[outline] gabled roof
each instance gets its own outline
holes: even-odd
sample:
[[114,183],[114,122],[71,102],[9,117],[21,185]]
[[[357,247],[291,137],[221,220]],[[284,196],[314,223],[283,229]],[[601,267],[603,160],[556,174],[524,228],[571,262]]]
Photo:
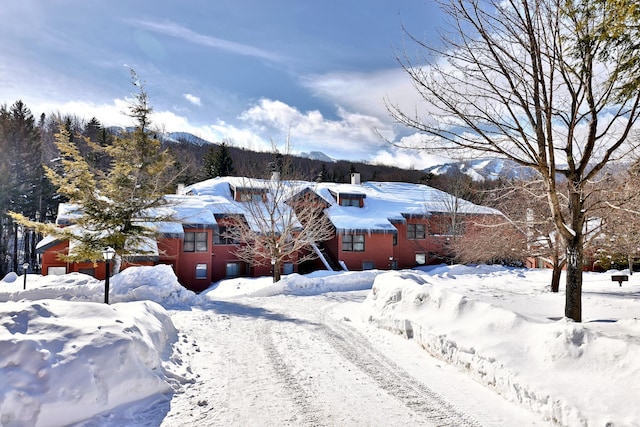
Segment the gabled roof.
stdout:
[[[395,233],[396,229],[392,224],[405,223],[407,218],[429,216],[434,214],[451,212],[455,197],[447,193],[425,185],[394,182],[366,182],[361,184],[318,183],[316,187],[317,193],[332,205],[326,212],[334,226],[341,232],[349,232],[364,231],[386,233]],[[464,200],[458,200],[457,212],[463,214],[478,214],[503,215],[497,210],[477,205]],[[338,205],[335,194],[359,194],[366,197],[363,208],[345,207]]]
[[[282,181],[291,197],[311,191],[318,195],[326,204],[325,213],[336,229],[341,232],[397,233],[394,224],[406,223],[408,219],[452,212],[455,199],[452,195],[425,185],[393,182],[367,182],[360,184],[320,183],[301,181]],[[247,202],[234,201],[232,188],[249,188],[271,196],[267,191],[273,188],[273,181],[235,177],[220,177],[194,184],[185,188],[185,195],[166,195],[167,205],[158,209],[158,214],[164,216],[171,215],[175,221],[148,224],[164,236],[182,237],[185,228],[215,228],[219,225],[215,216],[242,215],[249,225],[257,230],[257,225],[252,223],[251,215],[247,214]],[[474,204],[464,200],[458,200],[456,210],[461,214],[502,215],[499,211]],[[58,221],[66,221],[70,223],[79,215],[78,209],[72,205],[61,204]],[[338,204],[337,195],[357,196],[365,201],[363,207],[348,207]],[[283,209],[292,209],[288,205]]]
[[[361,184],[320,183],[301,181],[283,181],[284,185],[292,186],[291,194],[313,191],[327,203],[326,214],[339,232],[359,231],[383,233],[393,233],[398,232],[393,224],[405,223],[407,218],[429,216],[434,214],[451,212],[455,198],[450,194],[425,185],[393,182],[366,182]],[[268,180],[252,179],[233,177],[222,177],[201,182],[185,188],[187,192],[204,200],[215,200],[211,207],[215,212],[219,212],[222,205],[230,212],[241,214],[245,212],[243,202],[234,202],[229,187],[248,187],[257,189],[268,188],[273,183]],[[497,210],[477,205],[464,200],[458,200],[457,212],[463,214],[478,214],[503,215]],[[364,199],[363,208],[340,206],[337,199],[339,195]]]

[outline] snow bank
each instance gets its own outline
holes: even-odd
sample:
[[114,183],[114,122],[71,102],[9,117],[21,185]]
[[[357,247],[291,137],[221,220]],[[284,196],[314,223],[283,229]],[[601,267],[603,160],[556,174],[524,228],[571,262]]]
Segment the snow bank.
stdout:
[[[478,280],[477,270],[471,270],[467,267],[452,268],[440,267],[425,273],[414,271],[385,273],[378,276],[364,304],[365,319],[374,324],[414,339],[431,353],[464,370],[481,382],[491,387],[509,399],[520,403],[550,420],[562,425],[640,425],[640,407],[629,400],[640,395],[640,341],[623,335],[607,335],[584,324],[577,324],[564,319],[554,321],[544,317],[531,317],[473,297],[473,284],[464,295],[446,286],[446,280],[439,283],[433,275],[452,281],[460,274],[475,273],[472,280]],[[634,336],[640,336],[640,322],[636,319],[621,320],[617,328],[626,328],[633,331]]]
[[167,308],[189,307],[197,302],[197,295],[180,284],[171,266],[165,265],[129,267],[113,277],[110,281],[111,288],[110,297],[114,302],[147,300],[156,302]]
[[0,284],[0,302],[12,301],[29,300],[56,299],[70,301],[90,301],[97,302],[104,301],[104,282],[100,281],[89,275],[78,273],[72,273],[59,276],[53,275],[43,276],[32,274],[27,275],[27,279],[26,290],[23,290],[24,284],[24,276],[21,276],[16,279],[6,277]]
[[83,420],[126,403],[169,391],[171,386],[166,379],[162,359],[168,357],[172,343],[177,340],[177,333],[166,311],[154,302],[135,302],[113,305],[47,300],[43,301],[8,302],[0,305],[0,424],[11,426],[44,426],[65,425]]
[[339,272],[322,270],[306,275],[295,274],[285,275],[278,283],[273,283],[272,277],[248,278],[239,278],[223,280],[199,295],[206,300],[211,300],[241,296],[262,297],[278,295],[285,295],[308,296],[331,292],[343,292],[370,289],[375,278],[382,271],[376,270],[357,272]]
[[[197,302],[197,295],[193,292],[186,289],[179,283],[175,274],[171,267],[167,265],[131,267],[126,269],[110,278],[110,295],[109,299],[110,303],[147,300],[156,302],[166,308],[178,308],[191,306]],[[12,301],[53,299],[71,301],[104,302],[104,281],[82,273],[71,273],[59,276],[53,275],[42,276],[38,275],[27,275],[27,289],[23,291],[24,283],[24,276],[15,277],[8,275],[0,284],[0,302]]]

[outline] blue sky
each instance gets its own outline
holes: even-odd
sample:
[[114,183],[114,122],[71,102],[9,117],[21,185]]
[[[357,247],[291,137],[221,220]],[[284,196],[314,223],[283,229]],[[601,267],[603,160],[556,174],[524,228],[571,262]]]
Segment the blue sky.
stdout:
[[420,168],[442,161],[424,153],[400,151],[379,137],[378,132],[393,141],[412,137],[412,132],[394,124],[384,106],[385,97],[412,110],[419,101],[407,78],[393,57],[407,43],[401,26],[430,42],[437,43],[436,32],[443,22],[435,0],[326,0],[319,2],[296,0],[232,0],[146,1],[24,0],[3,4],[0,13],[0,102],[8,105],[21,98],[36,116],[51,112],[72,113],[86,119],[96,116],[104,125],[130,125],[132,120],[122,114],[133,91],[128,68],[133,68],[145,83],[154,110],[153,123],[164,131],[186,131],[214,142],[228,140],[237,146],[260,150],[283,147],[288,136],[293,152],[320,151],[336,159],[359,160]]

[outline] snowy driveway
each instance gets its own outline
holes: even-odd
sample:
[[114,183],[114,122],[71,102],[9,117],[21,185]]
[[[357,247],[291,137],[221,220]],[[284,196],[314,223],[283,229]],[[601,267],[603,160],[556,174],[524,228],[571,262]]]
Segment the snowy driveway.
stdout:
[[[170,403],[156,419],[163,426],[191,425],[196,426],[372,426],[461,426],[544,425],[533,416],[511,404],[444,363],[430,357],[413,342],[369,326],[361,321],[357,308],[367,293],[361,291],[305,297],[287,296],[243,298],[211,302],[206,308],[170,312],[180,338],[174,349],[174,356],[186,363],[184,367],[194,381],[183,385],[181,391],[173,395]],[[147,425],[155,424],[145,416]],[[153,417],[154,410],[150,409],[147,415]]]

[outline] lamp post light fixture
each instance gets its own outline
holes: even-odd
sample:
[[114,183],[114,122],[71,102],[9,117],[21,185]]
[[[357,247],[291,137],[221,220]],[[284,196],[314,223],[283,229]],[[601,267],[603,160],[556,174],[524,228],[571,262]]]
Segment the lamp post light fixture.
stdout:
[[29,266],[29,264],[28,262],[24,262],[22,266],[23,268],[23,273],[24,279],[23,290],[26,290],[27,274]]
[[106,273],[105,280],[105,298],[104,300],[105,304],[109,304],[109,290],[110,268],[110,264],[116,253],[114,249],[110,247],[106,247],[102,250],[102,254],[105,261],[105,269]]

